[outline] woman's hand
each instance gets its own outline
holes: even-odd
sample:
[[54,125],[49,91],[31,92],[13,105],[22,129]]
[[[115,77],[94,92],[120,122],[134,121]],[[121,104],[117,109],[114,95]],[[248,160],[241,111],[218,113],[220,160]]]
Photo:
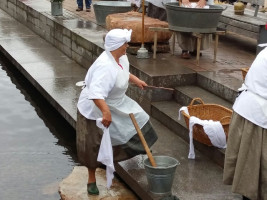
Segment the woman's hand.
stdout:
[[129,81],[133,83],[137,86],[142,89],[144,89],[145,85],[146,86],[148,85],[146,83],[135,76],[131,74],[130,73],[129,80]]
[[199,0],[197,4],[196,8],[203,8],[206,4],[206,0]]
[[191,7],[191,2],[190,4],[189,0],[182,0],[182,6],[187,7]]
[[104,126],[108,128],[110,125],[112,121],[110,110],[109,109],[107,110],[102,112],[103,116],[102,117],[102,123]]
[[102,124],[106,127],[108,128],[112,121],[111,113],[108,106],[105,101],[106,100],[100,99],[95,99],[93,100],[97,107],[101,110],[102,114]]

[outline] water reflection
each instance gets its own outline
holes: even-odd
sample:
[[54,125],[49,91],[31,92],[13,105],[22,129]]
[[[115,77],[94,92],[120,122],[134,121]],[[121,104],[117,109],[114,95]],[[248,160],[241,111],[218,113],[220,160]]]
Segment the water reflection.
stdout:
[[58,184],[66,177],[70,174],[74,166],[78,164],[76,156],[75,137],[75,131],[43,98],[21,74],[0,55],[0,91],[1,96],[0,101],[0,138],[0,199],[3,200],[23,199],[32,200],[56,200],[60,199],[58,192]]

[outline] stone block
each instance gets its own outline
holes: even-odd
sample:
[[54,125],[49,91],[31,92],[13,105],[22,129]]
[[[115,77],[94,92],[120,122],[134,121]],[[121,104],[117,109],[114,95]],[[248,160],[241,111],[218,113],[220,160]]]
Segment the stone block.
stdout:
[[71,39],[70,38],[63,35],[63,44],[69,48],[71,49]]
[[72,56],[72,52],[70,47],[63,44],[63,50],[64,54],[66,54],[70,59]]
[[42,14],[40,14],[40,19],[41,23],[45,24],[46,26],[47,20],[46,21],[47,18]]
[[7,5],[7,13],[13,17],[15,17],[16,11],[16,5],[11,2],[8,2]]
[[26,11],[19,7],[18,6],[16,11],[17,17],[16,18],[20,21],[25,21],[23,22],[27,21],[27,15]]
[[67,36],[67,37],[71,38],[71,31],[68,29],[64,27],[63,30],[63,35]]
[[17,0],[7,0],[10,2],[15,5],[16,5]]
[[17,1],[16,6],[17,4],[17,8],[18,7],[25,11],[27,10],[27,5],[24,3],[20,1]]
[[[137,12],[128,12],[126,13],[119,13],[108,15],[106,18],[106,28],[109,30],[116,28],[120,28],[131,29],[133,30],[131,39],[131,43],[142,43],[142,14]],[[144,17],[144,42],[147,43],[153,43],[154,39],[154,32],[150,31],[148,27],[157,27],[168,28],[168,24],[167,22],[145,16]],[[172,34],[173,33],[167,32],[158,32],[158,42],[168,42]]]
[[56,40],[52,37],[50,36],[52,35],[44,33],[44,36],[42,36],[45,40],[52,44],[54,44],[54,40]]
[[63,37],[62,33],[55,30],[54,34],[55,32],[55,39],[56,39],[61,42],[63,42]]
[[81,55],[83,54],[84,50],[84,48],[76,44],[77,43],[72,40],[72,46],[71,47],[72,51],[73,51],[78,54]]
[[46,22],[47,20],[47,25],[53,28],[54,28],[54,21],[52,19],[48,18],[47,18]]
[[7,7],[7,0],[1,0],[0,3],[0,8],[6,11]]
[[94,197],[87,194],[87,188],[88,174],[88,170],[86,167],[80,166],[75,166],[71,174],[62,181],[59,186],[59,192],[62,200],[71,200],[78,199],[82,200],[89,199],[117,200],[119,199],[136,200],[138,199],[132,191],[128,189],[128,187],[121,181],[115,177],[113,180],[113,183],[109,190],[106,186],[106,171],[102,169],[96,169],[97,184],[100,191],[100,193],[98,196]]

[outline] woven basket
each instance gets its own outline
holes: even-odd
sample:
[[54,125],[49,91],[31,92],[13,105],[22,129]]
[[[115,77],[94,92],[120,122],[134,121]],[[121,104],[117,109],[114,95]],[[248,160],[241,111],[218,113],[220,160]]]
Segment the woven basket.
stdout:
[[241,68],[243,79],[244,81],[245,79],[246,75],[249,69],[249,67],[245,67],[247,68]]
[[[232,110],[229,109],[217,104],[204,104],[204,102],[199,98],[194,98],[191,102],[187,107],[190,115],[186,114],[183,110],[182,113],[183,115],[187,126],[189,129],[189,120],[190,116],[194,116],[202,120],[207,120],[220,121],[223,127],[224,131],[226,135],[227,140],[228,136],[229,125],[232,113]],[[193,138],[197,141],[206,145],[211,146],[212,146],[212,144],[209,138],[204,131],[203,126],[196,123],[193,127]],[[196,105],[193,104],[197,101],[201,103]]]

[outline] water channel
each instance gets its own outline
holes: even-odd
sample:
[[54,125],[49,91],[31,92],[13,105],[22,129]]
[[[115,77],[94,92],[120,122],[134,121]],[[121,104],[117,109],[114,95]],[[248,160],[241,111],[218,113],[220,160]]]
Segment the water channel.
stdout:
[[60,182],[70,174],[74,166],[78,165],[75,148],[75,131],[54,109],[42,96],[1,54],[0,56],[0,114],[0,199],[3,200],[38,200],[59,200],[58,186]]

